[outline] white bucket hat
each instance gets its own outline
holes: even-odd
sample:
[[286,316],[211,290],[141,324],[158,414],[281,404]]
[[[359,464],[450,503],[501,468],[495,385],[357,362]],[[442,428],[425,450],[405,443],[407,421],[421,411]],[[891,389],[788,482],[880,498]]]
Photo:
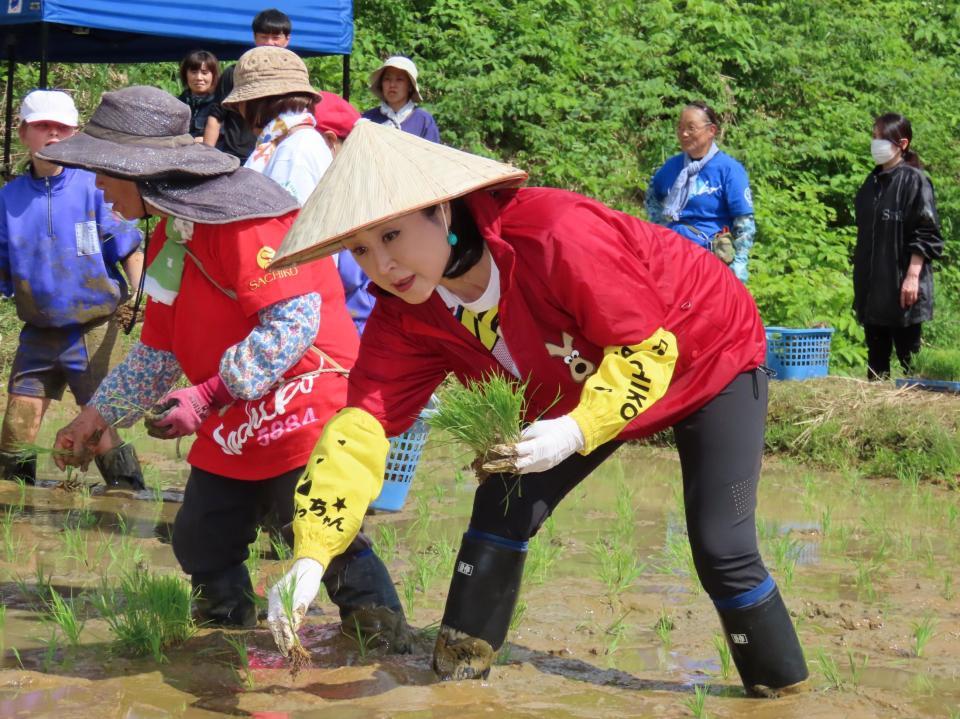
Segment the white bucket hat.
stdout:
[[406,73],[410,80],[412,92],[411,99],[417,103],[422,103],[422,97],[420,93],[417,80],[418,74],[417,68],[413,61],[406,57],[402,56],[393,56],[386,59],[378,69],[371,73],[369,80],[369,87],[372,93],[382,101],[385,101],[381,87],[381,77],[387,68],[394,68],[399,69]]
[[270,267],[284,267],[331,255],[342,249],[342,239],[358,231],[406,214],[451,200],[477,190],[519,186],[527,179],[527,173],[512,166],[436,143],[365,120],[359,120],[283,240]]

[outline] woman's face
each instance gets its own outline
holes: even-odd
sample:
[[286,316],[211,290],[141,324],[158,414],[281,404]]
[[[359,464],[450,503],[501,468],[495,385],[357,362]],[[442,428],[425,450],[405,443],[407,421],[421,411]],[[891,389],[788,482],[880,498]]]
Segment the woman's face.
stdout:
[[693,107],[683,109],[677,128],[677,134],[682,150],[691,157],[698,159],[706,155],[715,139],[717,128],[712,124],[704,111]]
[[208,94],[214,90],[213,83],[213,74],[211,70],[207,68],[206,64],[203,64],[197,68],[188,69],[186,74],[188,87],[193,94],[200,95]]
[[397,68],[388,67],[381,76],[381,88],[385,101],[392,107],[398,108],[403,106],[409,100],[412,90],[410,80],[406,72]]
[[440,209],[431,218],[419,210],[360,232],[343,240],[344,247],[351,251],[358,264],[376,285],[411,304],[425,303],[439,284],[450,257],[451,250],[439,212],[446,210]]
[[137,220],[147,215],[146,210],[135,181],[114,178],[97,172],[95,183],[97,188],[103,191],[105,201],[113,205],[113,210],[123,217],[128,220]]
[[[901,150],[901,152],[905,151],[910,142],[906,138],[902,138],[897,142],[890,141],[895,147]],[[872,139],[885,139],[882,135],[882,129],[878,126],[874,126],[872,134]]]

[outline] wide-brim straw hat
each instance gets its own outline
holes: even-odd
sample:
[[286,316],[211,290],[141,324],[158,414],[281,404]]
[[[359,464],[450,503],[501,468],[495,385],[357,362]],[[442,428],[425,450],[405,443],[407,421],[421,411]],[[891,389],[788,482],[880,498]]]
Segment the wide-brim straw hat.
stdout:
[[284,239],[271,266],[283,267],[331,255],[342,249],[342,239],[359,231],[403,215],[460,197],[476,190],[520,186],[527,178],[527,173],[513,166],[465,152],[362,119],[356,124]]
[[174,177],[212,177],[236,171],[240,164],[237,158],[195,141],[189,133],[191,112],[188,106],[162,90],[147,86],[133,86],[105,94],[83,131],[67,139],[47,146],[36,154],[41,159],[65,166],[85,169],[124,179],[147,180]]
[[381,87],[381,78],[386,69],[391,67],[399,69],[406,73],[411,82],[411,99],[418,104],[423,102],[418,83],[418,71],[414,62],[405,56],[393,56],[386,59],[380,67],[371,73],[369,80],[369,87],[372,93],[382,101],[385,101]]
[[306,65],[297,54],[285,48],[273,46],[260,46],[247,51],[239,58],[234,71],[234,88],[221,104],[228,106],[265,97],[285,95],[294,93],[311,95],[319,97],[319,92],[311,86]]

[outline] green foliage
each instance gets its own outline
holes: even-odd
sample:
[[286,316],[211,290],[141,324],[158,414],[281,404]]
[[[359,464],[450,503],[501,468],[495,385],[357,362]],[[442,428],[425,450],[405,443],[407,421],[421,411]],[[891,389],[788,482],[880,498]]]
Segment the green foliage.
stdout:
[[[869,134],[873,116],[886,111],[904,112],[913,122],[915,143],[936,188],[947,253],[936,276],[937,318],[924,329],[928,339],[943,347],[960,344],[960,267],[950,239],[960,217],[960,159],[956,139],[960,133],[960,4],[922,0],[879,0],[873,3],[706,0],[577,0],[356,0],[351,97],[362,110],[377,103],[366,87],[368,73],[388,54],[405,53],[418,62],[426,108],[436,116],[445,143],[516,163],[531,172],[531,182],[581,191],[639,215],[647,181],[666,158],[678,151],[674,127],[681,104],[698,97],[711,103],[720,114],[724,131],[720,145],[744,164],[750,173],[757,211],[758,237],[751,258],[749,285],[767,325],[806,326],[820,321],[835,328],[832,357],[833,370],[862,373],[865,357],[862,332],[852,313],[851,253],[855,238],[852,197],[870,170]],[[52,65],[51,85],[72,89],[86,118],[103,90],[134,83],[156,84],[175,93],[178,89],[174,63],[121,65]],[[341,58],[313,58],[307,62],[317,86],[340,90]],[[36,83],[36,68],[21,66],[16,75],[16,99]]]

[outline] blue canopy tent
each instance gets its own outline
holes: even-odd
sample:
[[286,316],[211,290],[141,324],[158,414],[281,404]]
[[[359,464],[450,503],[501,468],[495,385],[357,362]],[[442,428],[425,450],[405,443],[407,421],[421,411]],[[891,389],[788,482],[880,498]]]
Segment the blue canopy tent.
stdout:
[[208,49],[221,59],[235,59],[252,46],[251,21],[258,12],[268,7],[280,9],[290,17],[293,25],[290,48],[302,56],[343,55],[343,95],[348,97],[350,58],[353,40],[352,0],[0,0],[0,35],[7,60],[6,127],[4,167],[9,165],[10,128],[12,124],[14,71],[17,62],[40,62],[40,87],[47,86],[47,62],[147,62],[180,60],[190,49]]

